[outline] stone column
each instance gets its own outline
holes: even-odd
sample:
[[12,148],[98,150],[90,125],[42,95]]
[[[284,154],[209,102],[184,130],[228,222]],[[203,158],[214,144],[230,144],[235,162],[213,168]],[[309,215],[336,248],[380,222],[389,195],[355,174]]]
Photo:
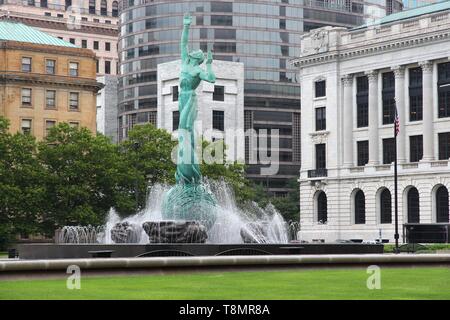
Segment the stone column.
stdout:
[[344,93],[343,120],[343,149],[344,153],[343,162],[344,167],[350,167],[354,165],[353,160],[353,75],[346,75],[342,77],[342,81],[344,88]]
[[434,135],[433,124],[434,113],[433,102],[433,63],[429,61],[418,62],[422,69],[423,77],[422,86],[423,84],[423,161],[429,161],[434,160],[434,143],[433,139]]
[[368,165],[379,165],[379,157],[378,153],[379,145],[378,129],[379,125],[378,116],[378,71],[373,70],[364,73],[368,77],[369,87],[369,126],[368,130],[369,136],[369,158]]
[[406,162],[406,157],[405,153],[406,145],[406,141],[405,126],[406,118],[404,90],[405,80],[405,68],[402,66],[398,66],[391,68],[395,76],[395,96],[396,106],[398,114],[399,120],[399,134],[397,138],[397,154],[398,162],[402,163]]

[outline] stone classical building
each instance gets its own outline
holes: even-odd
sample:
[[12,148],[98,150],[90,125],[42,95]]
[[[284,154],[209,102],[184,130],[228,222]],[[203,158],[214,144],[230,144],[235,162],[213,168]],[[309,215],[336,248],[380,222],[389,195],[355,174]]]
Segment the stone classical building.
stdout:
[[0,21],[0,115],[10,120],[10,132],[21,131],[25,133],[33,134],[38,140],[44,138],[49,129],[60,122],[67,122],[72,125],[86,127],[96,133],[96,94],[103,86],[96,81],[95,64],[95,55],[91,50],[78,48],[68,42],[51,36],[33,28],[16,22]]
[[[212,84],[203,81],[197,90],[198,112],[196,129],[209,141],[223,140],[229,148],[227,152],[230,160],[244,160],[245,156],[244,149],[244,139],[236,139],[233,133],[238,133],[239,138],[243,138],[244,130],[244,65],[240,63],[215,60],[212,65],[213,70],[216,76],[216,82]],[[157,127],[166,129],[170,132],[176,131],[178,127],[179,114],[178,107],[179,78],[181,63],[180,60],[159,64],[157,69],[158,79],[158,107],[156,112],[148,112],[150,117],[156,117]],[[122,128],[126,131],[125,124]]]
[[403,223],[449,223],[450,147],[450,0],[391,15],[366,26],[354,29],[326,27],[311,32],[302,37],[302,52],[300,58],[294,60],[294,64],[300,68],[302,92],[302,161],[300,178],[301,236],[303,240],[323,239],[330,242],[339,239],[353,239],[374,240],[380,238],[394,240],[394,123],[397,109],[399,120],[397,143],[399,182],[398,186],[400,238]]

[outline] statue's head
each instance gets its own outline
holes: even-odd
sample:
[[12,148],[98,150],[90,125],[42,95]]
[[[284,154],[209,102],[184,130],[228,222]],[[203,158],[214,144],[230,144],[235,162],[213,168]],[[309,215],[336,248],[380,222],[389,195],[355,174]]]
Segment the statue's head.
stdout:
[[202,64],[205,58],[205,56],[202,50],[200,48],[199,50],[193,51],[189,53],[189,57],[192,62],[193,60],[195,65],[199,65]]

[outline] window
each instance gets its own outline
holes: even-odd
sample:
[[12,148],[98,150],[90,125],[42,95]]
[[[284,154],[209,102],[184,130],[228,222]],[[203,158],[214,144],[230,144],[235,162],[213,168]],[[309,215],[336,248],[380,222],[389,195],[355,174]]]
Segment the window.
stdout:
[[69,126],[73,128],[79,128],[79,123],[77,122],[69,122]]
[[32,120],[30,119],[22,119],[21,122],[21,130],[23,134],[31,134],[32,130]]
[[100,13],[102,16],[106,16],[107,14],[107,1],[105,0],[101,0],[101,8]]
[[390,164],[395,161],[395,139],[393,138],[386,138],[388,139],[383,139],[383,164]]
[[449,195],[448,190],[445,186],[441,186],[437,189],[436,194],[436,222],[439,223],[448,223],[449,221]]
[[55,109],[56,107],[56,91],[54,90],[47,90],[46,93],[46,108],[51,109]]
[[51,16],[51,12],[45,12],[44,15],[47,16]]
[[418,190],[414,187],[411,187],[407,194],[407,207],[408,223],[419,223],[420,221],[420,203]]
[[356,97],[357,109],[357,127],[359,128],[368,126],[368,80],[367,76],[357,77],[356,86],[357,84],[357,93]]
[[354,202],[354,206],[355,224],[365,224],[365,196],[362,190],[358,190],[355,195]]
[[369,143],[366,139],[366,141],[358,141],[357,144],[357,165],[360,166],[364,166],[368,163],[369,157]]
[[57,18],[64,18],[64,15],[62,14],[57,14]]
[[111,74],[111,61],[109,61],[105,60],[105,74]]
[[178,101],[179,95],[179,91],[178,86],[172,86],[172,101],[174,102]]
[[450,63],[443,63],[438,65],[438,117],[443,118],[450,117]]
[[409,96],[410,102],[409,117],[409,121],[418,121],[422,120],[423,116],[423,97],[422,74],[422,68],[418,67],[419,68],[413,68],[409,69]]
[[117,1],[113,1],[112,6],[112,16],[114,17],[118,17],[118,11],[119,13],[118,7],[118,3]]
[[99,41],[94,41],[93,44],[93,48],[94,50],[98,50],[99,48]]
[[316,127],[316,131],[326,130],[326,109],[325,107],[315,108],[316,119],[316,123],[315,125]]
[[99,61],[100,60],[96,59],[96,73],[99,73]]
[[327,222],[327,197],[325,193],[326,192],[321,191],[320,192],[317,198],[317,219],[319,223],[324,224]]
[[79,76],[78,75],[78,63],[74,62],[70,62],[69,65],[69,75],[73,77]]
[[89,0],[89,14],[96,14],[96,0]]
[[446,132],[448,133],[440,133],[438,134],[439,152],[439,160],[448,160],[450,157],[450,132]]
[[216,85],[214,86],[213,99],[215,101],[224,101],[224,86],[220,86]]
[[72,6],[72,0],[65,0],[65,8],[66,10],[70,7]]
[[46,73],[49,74],[55,74],[55,70],[56,62],[55,60],[46,60]]
[[82,44],[82,48],[87,48],[87,40],[83,39],[81,43]]
[[212,15],[210,19],[211,19],[211,25],[224,26],[232,26],[233,24],[233,17],[228,15]]
[[32,104],[32,89],[28,88],[22,88],[21,92],[21,96],[22,106],[30,107]]
[[174,111],[172,114],[172,131],[174,131],[178,130],[179,124],[179,111]]
[[71,44],[75,44],[75,39],[73,38],[69,38],[69,41]]
[[70,92],[69,106],[69,110],[74,110],[72,111],[79,110],[79,93],[74,92]]
[[41,0],[40,3],[40,7],[43,8],[47,8],[48,6],[48,1],[46,0]]
[[213,110],[213,129],[217,130],[224,131],[224,111],[217,111]]
[[410,162],[417,162],[421,160],[423,156],[423,136],[421,135],[418,135],[414,136],[410,136]]
[[56,125],[56,121],[52,120],[46,120],[45,123],[45,136],[49,136],[48,135],[51,129],[52,128]]
[[385,188],[381,193],[380,196],[380,223],[383,224],[388,224],[392,223],[392,203],[391,194],[389,190]]
[[315,82],[315,96],[316,98],[321,97],[325,97],[326,95],[326,81],[324,80],[319,81]]
[[111,51],[111,43],[109,42],[105,42],[105,51]]
[[390,124],[394,123],[395,113],[396,108],[395,103],[395,77],[393,72],[389,72],[387,73],[383,73],[382,78],[383,87],[382,90],[382,107],[383,117],[382,124]]
[[322,169],[326,168],[326,151],[325,144],[316,144],[315,146],[316,164],[316,169]]
[[28,57],[23,57],[22,60],[22,72],[30,72],[32,71],[31,62],[32,64],[32,59]]

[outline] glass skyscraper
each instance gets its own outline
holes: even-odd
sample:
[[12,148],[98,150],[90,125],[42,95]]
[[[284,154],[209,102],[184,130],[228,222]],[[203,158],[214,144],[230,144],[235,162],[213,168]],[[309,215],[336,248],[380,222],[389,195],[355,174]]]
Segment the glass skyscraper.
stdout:
[[244,105],[245,113],[244,117],[245,129],[279,129],[279,154],[280,168],[277,176],[260,176],[260,165],[248,165],[247,173],[249,177],[263,184],[271,193],[282,196],[288,191],[286,184],[288,179],[297,178],[300,164],[300,91],[299,80],[295,69],[288,61],[300,55],[300,36],[305,32],[327,25],[350,27],[359,25],[371,18],[377,18],[402,9],[401,0],[377,0],[363,1],[341,0],[249,0],[235,1],[125,0],[121,4],[119,49],[120,59],[119,104],[119,139],[126,138],[128,130],[136,124],[150,122],[156,124],[157,101],[156,68],[159,63],[179,59],[179,44],[184,12],[191,12],[193,19],[190,37],[191,49],[214,50],[214,59],[241,62],[245,65]]

